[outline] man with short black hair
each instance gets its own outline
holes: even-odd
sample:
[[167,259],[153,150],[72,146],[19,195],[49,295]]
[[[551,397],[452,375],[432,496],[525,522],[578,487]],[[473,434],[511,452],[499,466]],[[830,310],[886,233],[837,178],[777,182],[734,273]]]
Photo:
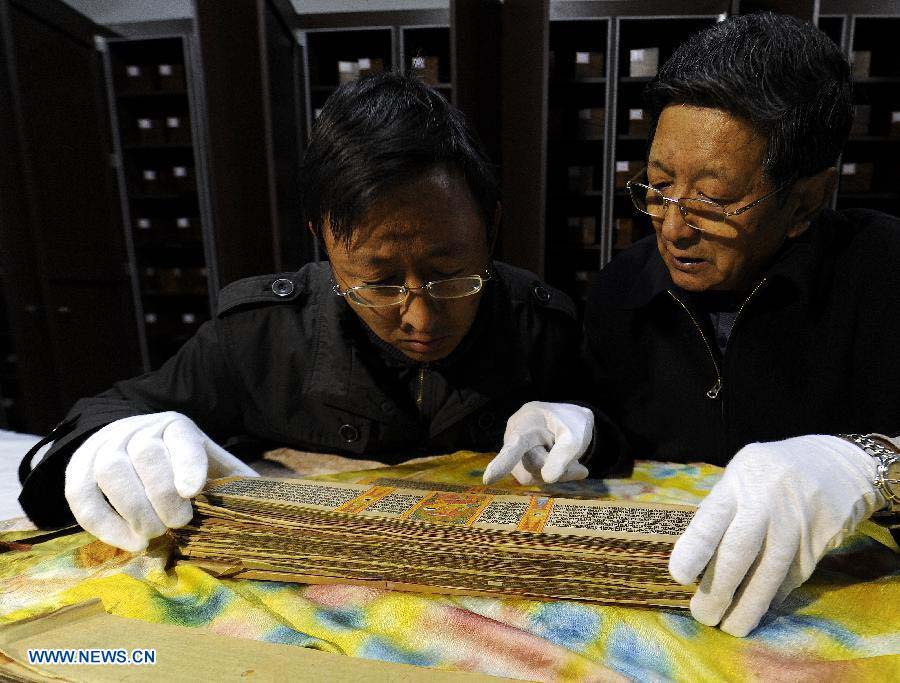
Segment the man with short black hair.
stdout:
[[[620,428],[625,441],[597,439],[592,457],[620,467],[631,458],[684,462],[700,460],[728,467],[673,550],[669,567],[674,579],[686,584],[703,575],[690,607],[697,620],[742,637],[754,629],[767,610],[810,576],[820,558],[873,512],[887,524],[900,522],[900,440],[882,436],[900,431],[900,268],[900,219],[866,210],[835,212],[825,208],[836,185],[835,166],[850,129],[852,114],[850,68],[837,46],[812,24],[771,13],[731,18],[688,39],[663,66],[646,91],[653,122],[646,169],[627,184],[636,211],[645,216],[655,232],[610,262],[589,294],[585,323],[586,362],[594,399]],[[540,475],[529,453],[537,441],[522,414],[512,416],[504,448],[486,472],[486,484],[511,471],[521,480]]]
[[[562,424],[576,416],[579,431],[569,436],[585,447],[593,434],[591,410],[576,406],[541,412],[540,399],[562,399],[577,359],[578,329],[573,302],[529,273],[491,260],[500,215],[494,171],[460,114],[440,94],[413,78],[384,74],[340,87],[327,102],[316,124],[302,167],[303,204],[310,227],[324,242],[330,261],[307,265],[298,272],[259,276],[228,285],[220,294],[217,314],[159,370],[118,384],[101,395],[79,401],[52,437],[56,443],[26,479],[20,500],[28,515],[40,525],[59,525],[73,518],[102,540],[132,551],[145,547],[149,539],[191,520],[190,500],[210,477],[253,472],[216,443],[233,436],[248,436],[266,443],[396,462],[403,458],[468,449],[488,452],[499,448],[506,419],[525,403]],[[579,476],[588,470],[577,461],[556,477]]]

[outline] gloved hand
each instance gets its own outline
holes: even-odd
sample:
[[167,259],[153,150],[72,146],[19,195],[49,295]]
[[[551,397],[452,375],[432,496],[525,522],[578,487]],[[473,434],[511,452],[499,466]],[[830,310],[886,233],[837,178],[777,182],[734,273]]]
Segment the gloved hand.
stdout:
[[691,612],[696,620],[710,626],[719,624],[723,631],[742,638],[755,628],[771,605],[776,605],[811,575],[822,555],[839,544],[865,519],[887,502],[875,485],[876,461],[853,443],[833,436],[808,435],[775,442],[749,444],[735,455],[683,534],[676,543],[669,561],[670,574],[681,584],[691,584],[706,566],[697,594],[691,599]]
[[577,405],[560,403],[528,402],[509,418],[504,436],[504,444],[497,456],[486,467],[483,477],[484,484],[490,484],[511,473],[520,484],[528,485],[541,480],[549,483],[582,479],[588,476],[588,469],[577,460],[586,452],[592,438],[594,417],[591,410]]
[[193,516],[190,498],[198,493],[209,478],[233,475],[258,476],[251,468],[216,444],[185,415],[172,411],[123,418],[105,426],[90,436],[74,453],[65,471],[65,495],[74,517],[83,528],[104,542],[132,552],[143,550],[150,539],[163,534],[168,527],[176,528],[187,524]]

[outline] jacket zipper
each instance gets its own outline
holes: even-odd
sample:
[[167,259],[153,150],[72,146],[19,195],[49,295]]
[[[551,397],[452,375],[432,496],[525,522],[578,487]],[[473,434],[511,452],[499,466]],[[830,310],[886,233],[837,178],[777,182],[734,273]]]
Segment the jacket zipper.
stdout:
[[[722,373],[713,353],[712,348],[696,319],[690,310],[670,289],[666,291],[686,312],[703,340],[715,370],[716,376],[716,383],[706,392],[706,396],[711,399],[717,399],[723,387],[723,382]],[[726,344],[726,350],[734,333],[737,323],[746,305],[767,280],[764,277],[753,289],[743,302],[736,313],[729,340]]]
[[726,351],[729,344],[734,333],[734,330],[743,310],[746,305],[766,281],[764,277],[753,289],[740,306],[735,316],[735,319],[732,325],[731,335],[729,335],[729,339],[726,343]]
[[670,290],[666,290],[669,295],[681,306],[688,315],[703,340],[716,373],[716,381],[714,385],[706,391],[706,396],[711,399],[716,399],[722,388],[722,378],[720,368],[707,338],[690,309]]
[[416,406],[421,416],[424,394],[425,365],[419,367],[418,378],[418,385],[416,395]]

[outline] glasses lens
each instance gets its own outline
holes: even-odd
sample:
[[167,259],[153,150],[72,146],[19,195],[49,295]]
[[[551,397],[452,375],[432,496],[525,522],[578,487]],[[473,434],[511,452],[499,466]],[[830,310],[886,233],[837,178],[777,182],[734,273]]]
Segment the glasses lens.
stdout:
[[662,219],[666,208],[665,202],[661,194],[654,189],[635,184],[629,186],[629,188],[634,206],[641,212],[649,215],[654,221]]
[[476,294],[482,287],[482,278],[479,276],[468,276],[470,277],[454,278],[435,282],[430,285],[429,290],[430,295],[437,299],[451,299],[460,298]]
[[694,199],[683,199],[679,202],[686,222],[693,227],[702,232],[718,235],[726,235],[733,234],[734,230],[725,223],[726,216],[723,209],[717,205],[707,202]]
[[353,288],[348,291],[348,296],[353,302],[366,307],[377,307],[397,305],[403,302],[407,296],[406,291],[403,287],[397,286],[368,285]]

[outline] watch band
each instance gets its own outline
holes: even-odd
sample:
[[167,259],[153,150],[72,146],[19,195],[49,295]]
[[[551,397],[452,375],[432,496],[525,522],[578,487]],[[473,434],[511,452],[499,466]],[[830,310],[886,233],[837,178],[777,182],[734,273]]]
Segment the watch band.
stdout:
[[[897,492],[900,488],[900,481],[887,478],[889,466],[900,460],[900,453],[891,442],[887,442],[872,435],[850,433],[836,435],[841,438],[854,444],[861,448],[878,461],[877,469],[874,483],[888,503],[888,508],[879,515],[895,517],[900,513],[900,496]],[[893,484],[893,488],[889,484]]]

